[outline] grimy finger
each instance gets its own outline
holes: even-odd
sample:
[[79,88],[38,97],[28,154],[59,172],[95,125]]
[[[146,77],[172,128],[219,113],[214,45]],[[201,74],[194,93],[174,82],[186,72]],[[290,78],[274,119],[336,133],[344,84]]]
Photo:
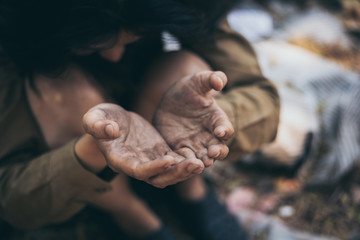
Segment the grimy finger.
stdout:
[[167,156],[153,160],[146,159],[144,156],[140,157],[134,151],[127,149],[120,149],[116,154],[106,153],[105,154],[108,164],[108,166],[116,172],[122,171],[129,176],[133,177],[139,180],[145,180],[162,172],[171,166],[177,163],[177,160],[171,156]]
[[131,176],[139,180],[146,180],[152,177],[162,173],[168,169],[168,168],[177,163],[177,159],[171,156],[168,155],[154,160],[143,162],[139,162],[138,160],[133,159],[129,159],[129,161],[134,162],[134,160],[138,163],[132,166],[130,165],[126,167],[128,167],[132,168],[127,170],[133,175]]
[[[184,156],[186,155],[186,158],[190,158],[195,157],[198,159],[202,159],[205,156],[207,156],[207,149],[206,147],[201,141],[203,136],[199,134],[198,136],[192,137],[185,141],[184,142],[185,147],[183,147],[177,150],[177,152],[178,152]],[[195,155],[195,156],[192,154],[193,152]]]
[[[167,153],[167,155],[172,156],[175,160],[176,164],[180,163],[180,162],[184,161],[185,158],[194,158],[192,157],[185,157],[185,155],[181,155],[175,152],[171,151]],[[194,154],[190,155],[193,156],[194,156]]]
[[214,158],[210,158],[207,154],[205,157],[204,155],[201,159],[203,162],[205,167],[209,167],[213,165],[214,161]]
[[176,149],[176,151],[175,152],[180,155],[187,159],[192,159],[192,158],[196,159],[196,156],[193,150],[187,147],[183,147]]
[[182,181],[186,180],[194,175],[202,173],[204,166],[202,162],[200,160],[196,159],[187,159],[180,163],[172,166],[166,171],[165,172],[151,178],[147,181],[149,183],[154,186],[159,188],[163,188],[167,186],[175,184]]
[[[207,145],[203,143],[201,138],[205,138],[205,137],[201,135],[197,135],[196,137],[189,139],[189,143],[183,149],[183,151],[189,151],[191,150],[195,155],[197,159],[199,159],[203,162],[205,167],[208,167],[212,165],[214,161],[215,160],[208,157],[208,152]],[[189,152],[188,157],[187,155],[188,158],[193,155],[189,155],[192,152]],[[181,149],[179,149],[180,151],[181,153]]]
[[[220,139],[225,141],[229,139],[233,136],[234,132],[234,129],[230,121],[224,112],[220,112],[218,113],[220,116],[214,120],[210,129],[213,129],[213,132],[214,136]],[[218,111],[223,111],[221,110],[220,110]]]
[[93,108],[88,111],[83,117],[83,126],[86,132],[99,139],[113,139],[118,137],[119,135],[119,129],[118,124],[111,120],[107,120],[105,112],[102,110],[97,108]]
[[214,161],[214,160],[208,157],[208,151],[207,146],[205,146],[199,143],[196,143],[196,141],[194,141],[186,147],[181,148],[175,151],[178,153],[183,156],[187,158],[195,158],[200,159],[203,163],[205,167],[208,167],[212,165]]
[[221,91],[223,89],[227,82],[227,78],[225,74],[223,72],[219,71],[214,72],[212,71],[205,71],[197,73],[193,76],[193,81],[198,81],[195,83],[199,85],[200,94],[204,95],[208,94],[211,90]]
[[96,122],[105,120],[105,114],[102,110],[93,108],[86,113],[85,114],[82,119],[83,125],[86,131],[87,131],[91,132],[93,127],[94,126]]
[[225,144],[220,143],[218,144],[214,144],[209,146],[208,149],[208,156],[211,158],[218,160],[222,160],[226,158],[229,152],[229,149],[227,145]]

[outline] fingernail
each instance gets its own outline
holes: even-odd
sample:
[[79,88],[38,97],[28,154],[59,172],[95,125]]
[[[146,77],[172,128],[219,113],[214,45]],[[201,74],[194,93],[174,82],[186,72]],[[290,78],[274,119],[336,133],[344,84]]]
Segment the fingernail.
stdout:
[[114,128],[111,124],[107,124],[109,125],[106,125],[105,130],[106,134],[110,137],[113,137],[114,135]]
[[224,127],[220,126],[219,126],[215,129],[215,133],[217,137],[221,137],[220,138],[225,136],[225,131]]
[[224,137],[225,136],[225,132],[222,130],[218,133],[218,137]]
[[217,75],[215,75],[216,79],[217,79],[222,83],[222,87],[223,87],[223,83],[224,84],[222,79]]

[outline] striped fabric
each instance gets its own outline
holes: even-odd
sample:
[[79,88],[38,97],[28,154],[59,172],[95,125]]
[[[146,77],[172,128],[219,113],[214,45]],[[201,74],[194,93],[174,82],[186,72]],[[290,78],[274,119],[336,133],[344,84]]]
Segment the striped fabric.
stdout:
[[344,70],[338,74],[330,76],[323,75],[324,77],[310,81],[305,90],[310,91],[317,99],[319,108],[320,128],[317,145],[311,153],[311,158],[314,166],[308,169],[313,183],[331,183],[337,180],[354,166],[360,159],[360,76],[348,72]]
[[[318,127],[308,130],[313,132],[314,137],[311,150],[305,164],[300,171],[299,176],[310,184],[327,184],[335,182],[350,170],[360,159],[360,75],[303,49],[284,42],[269,41],[254,44],[264,74],[278,86],[283,105],[291,101],[294,109],[310,109],[304,119],[317,118]],[[282,116],[291,112],[287,109],[283,109]],[[286,124],[287,119],[283,118],[280,124]],[[303,120],[302,125],[310,124]],[[298,124],[299,129],[305,127]],[[295,102],[292,97],[299,100]]]

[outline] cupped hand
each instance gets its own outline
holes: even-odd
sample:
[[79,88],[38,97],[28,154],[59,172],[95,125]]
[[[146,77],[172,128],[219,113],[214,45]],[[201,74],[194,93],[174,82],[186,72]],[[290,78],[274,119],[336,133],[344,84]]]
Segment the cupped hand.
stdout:
[[157,187],[163,188],[167,186],[184,180],[202,172],[204,165],[194,154],[190,149],[183,149],[180,155],[172,151],[165,141],[153,126],[140,116],[132,112],[128,112],[118,105],[107,103],[96,105],[83,116],[83,123],[85,131],[93,136],[100,150],[104,155],[108,165],[112,169],[116,172],[123,172],[128,175],[137,179],[145,181]]
[[191,148],[197,157],[203,161],[206,167],[211,165],[216,160],[223,160],[227,155],[229,150],[224,142],[233,136],[234,131],[232,125],[227,116],[214,100],[214,92],[220,92],[227,83],[227,76],[222,72],[203,71],[184,78],[176,82],[165,94],[154,116],[154,125],[158,130],[168,144],[177,152],[183,148]]

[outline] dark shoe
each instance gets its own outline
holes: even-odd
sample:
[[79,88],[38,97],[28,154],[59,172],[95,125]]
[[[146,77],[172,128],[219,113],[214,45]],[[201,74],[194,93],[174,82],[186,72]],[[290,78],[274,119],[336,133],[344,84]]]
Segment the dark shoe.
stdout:
[[207,196],[200,201],[192,202],[176,199],[174,202],[174,210],[182,222],[187,231],[197,240],[245,240],[247,237],[245,232],[236,218],[228,212],[225,206],[219,202],[214,191],[209,186]]
[[176,239],[168,228],[164,226],[162,226],[159,230],[143,238],[137,239],[138,240],[174,240]]

